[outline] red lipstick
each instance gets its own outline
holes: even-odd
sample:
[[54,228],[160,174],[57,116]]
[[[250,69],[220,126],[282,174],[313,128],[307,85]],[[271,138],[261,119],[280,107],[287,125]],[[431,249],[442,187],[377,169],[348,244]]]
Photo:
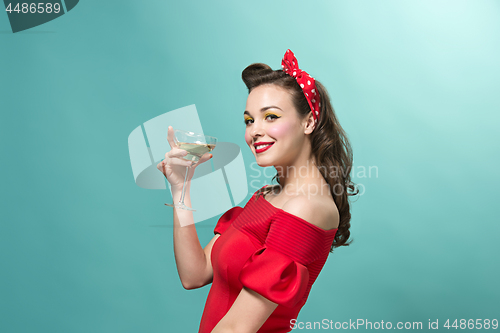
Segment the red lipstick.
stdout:
[[[256,153],[260,153],[265,151],[269,149],[274,143],[275,142],[256,142],[258,143],[254,143],[255,151]],[[257,147],[262,147],[258,149],[257,148]]]

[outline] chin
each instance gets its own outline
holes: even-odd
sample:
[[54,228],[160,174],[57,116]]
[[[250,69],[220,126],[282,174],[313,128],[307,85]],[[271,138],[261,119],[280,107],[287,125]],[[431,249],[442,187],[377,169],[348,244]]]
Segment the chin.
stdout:
[[267,162],[266,163],[266,158],[258,157],[256,153],[254,151],[254,155],[256,163],[261,167],[266,167],[271,165]]
[[261,167],[269,167],[274,165],[272,164],[264,163],[257,161],[257,164]]
[[273,160],[269,158],[263,157],[257,157],[256,155],[256,163],[261,167],[269,167],[274,166],[276,161]]
[[260,167],[264,167],[268,166],[263,160],[256,157],[256,162]]

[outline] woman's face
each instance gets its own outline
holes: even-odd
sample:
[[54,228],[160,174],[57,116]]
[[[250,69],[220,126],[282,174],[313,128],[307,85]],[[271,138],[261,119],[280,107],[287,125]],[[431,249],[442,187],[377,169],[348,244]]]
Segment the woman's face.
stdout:
[[301,119],[293,104],[291,95],[285,89],[273,84],[269,84],[259,86],[253,89],[247,98],[246,109],[244,113],[244,119],[246,126],[245,139],[251,150],[254,154],[258,165],[263,167],[281,165],[279,166],[291,165],[299,155],[304,146],[306,136],[304,132],[304,126],[305,120]]

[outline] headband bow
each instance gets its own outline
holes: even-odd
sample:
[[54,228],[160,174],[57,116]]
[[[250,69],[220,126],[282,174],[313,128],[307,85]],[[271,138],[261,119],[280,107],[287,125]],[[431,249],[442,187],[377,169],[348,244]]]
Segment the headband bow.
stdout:
[[312,112],[316,124],[319,118],[320,104],[320,97],[318,93],[316,88],[315,79],[311,77],[308,73],[300,69],[299,69],[297,60],[292,51],[288,49],[285,54],[282,61],[282,67],[285,72],[286,73],[291,76],[294,77],[301,88],[307,100]]

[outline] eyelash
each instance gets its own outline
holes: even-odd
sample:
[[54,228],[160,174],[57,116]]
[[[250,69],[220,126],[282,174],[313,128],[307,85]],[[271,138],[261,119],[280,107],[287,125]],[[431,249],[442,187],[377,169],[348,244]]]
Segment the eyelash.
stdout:
[[[272,116],[272,119],[277,119],[281,117],[274,114],[266,114],[264,118],[265,120],[268,117]],[[252,118],[248,118],[244,120],[245,125],[249,126],[248,125],[248,121],[250,120],[254,121],[253,120]]]

